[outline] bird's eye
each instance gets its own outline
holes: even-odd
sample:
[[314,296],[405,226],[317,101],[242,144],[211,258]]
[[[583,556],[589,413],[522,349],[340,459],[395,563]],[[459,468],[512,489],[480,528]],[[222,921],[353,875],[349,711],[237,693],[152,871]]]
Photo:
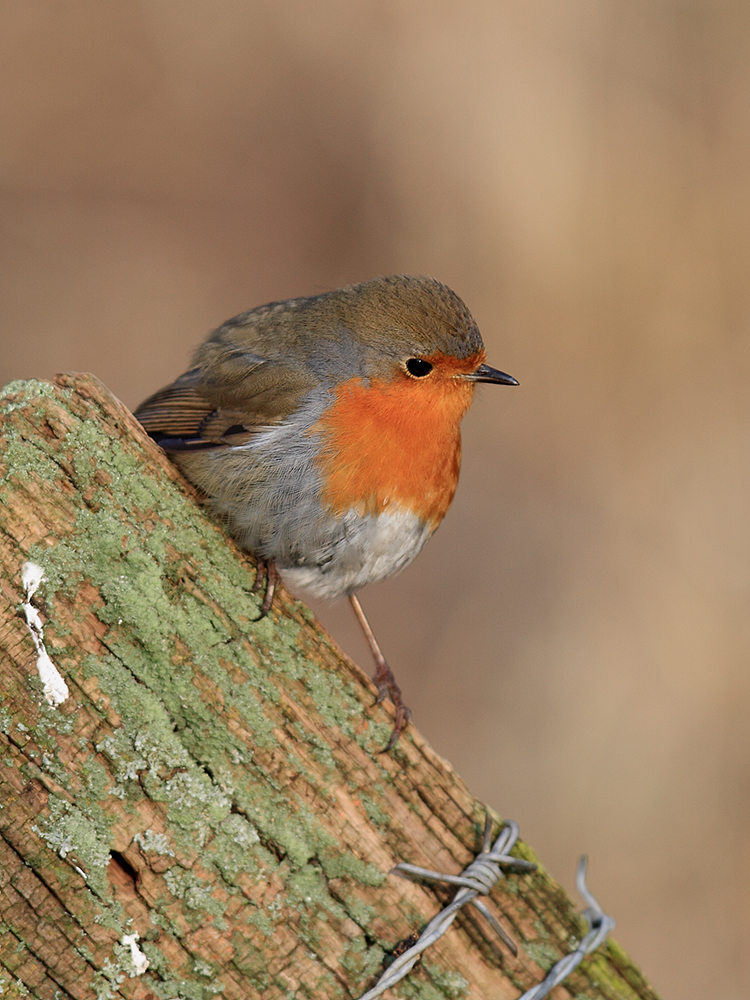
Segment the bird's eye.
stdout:
[[406,363],[406,368],[410,375],[419,378],[427,376],[433,369],[433,365],[429,362],[423,359],[417,358],[410,358]]

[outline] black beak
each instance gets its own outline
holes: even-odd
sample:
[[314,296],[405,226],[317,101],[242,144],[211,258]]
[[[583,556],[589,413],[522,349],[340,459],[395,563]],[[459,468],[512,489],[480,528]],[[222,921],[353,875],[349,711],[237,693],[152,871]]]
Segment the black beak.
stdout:
[[465,379],[475,382],[483,382],[510,385],[519,385],[518,381],[510,375],[482,363],[475,372],[463,375]]

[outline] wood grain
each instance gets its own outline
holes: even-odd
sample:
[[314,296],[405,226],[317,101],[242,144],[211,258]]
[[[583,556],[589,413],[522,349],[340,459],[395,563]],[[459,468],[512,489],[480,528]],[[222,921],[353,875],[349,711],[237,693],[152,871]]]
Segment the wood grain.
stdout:
[[[259,621],[254,564],[201,508],[195,493],[122,405],[91,375],[62,375],[53,381],[12,383],[0,399],[0,548],[2,608],[0,627],[0,978],[6,995],[56,997],[209,998],[356,998],[375,981],[389,952],[436,913],[453,893],[387,875],[398,860],[454,873],[465,867],[479,847],[486,809],[411,725],[392,754],[379,754],[392,726],[386,707],[375,705],[371,681],[337,648],[306,608],[283,592],[270,617]],[[509,954],[478,915],[465,912],[391,997],[515,997],[537,981],[583,932],[581,922],[563,890],[541,868],[534,876],[511,876],[494,890],[488,904],[519,944],[518,959]],[[552,995],[653,1000],[656,995],[619,947],[611,941]],[[22,615],[21,566],[30,559],[46,571],[34,603],[42,612],[46,648],[71,689],[70,698],[56,709],[46,703],[36,669],[36,650]],[[123,936],[137,932],[150,966],[137,976]],[[517,854],[537,861],[524,844]]]

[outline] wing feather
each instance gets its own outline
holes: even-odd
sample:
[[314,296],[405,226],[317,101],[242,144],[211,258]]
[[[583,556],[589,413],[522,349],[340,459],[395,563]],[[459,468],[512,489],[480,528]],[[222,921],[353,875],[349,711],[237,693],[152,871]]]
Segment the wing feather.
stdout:
[[167,451],[193,451],[245,443],[252,434],[278,423],[295,410],[315,380],[299,371],[247,356],[240,379],[236,357],[230,357],[231,374],[220,370],[220,366],[214,363],[208,369],[194,368],[148,398],[136,409],[135,415],[146,431]]

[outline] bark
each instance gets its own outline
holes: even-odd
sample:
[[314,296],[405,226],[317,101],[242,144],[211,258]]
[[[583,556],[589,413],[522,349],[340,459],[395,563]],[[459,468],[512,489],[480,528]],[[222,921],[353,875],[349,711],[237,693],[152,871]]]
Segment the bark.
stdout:
[[[13,382],[0,398],[0,555],[3,617],[0,626],[0,989],[4,996],[175,998],[347,998],[360,996],[377,978],[389,951],[432,918],[454,892],[387,875],[398,860],[457,874],[479,849],[486,808],[411,725],[392,754],[377,754],[389,738],[391,715],[374,701],[373,684],[338,649],[305,607],[282,592],[269,618],[259,620],[254,565],[201,508],[194,492],[121,404],[91,376],[63,375],[52,381]],[[512,875],[493,891],[488,905],[520,945],[515,959],[477,913],[466,910],[391,997],[515,997],[535,983],[584,931],[571,901],[542,868],[534,875]],[[556,990],[554,997],[656,998],[619,946],[612,941]],[[50,705],[38,670],[42,640],[32,638],[23,603],[38,608],[46,650],[70,690],[68,699]],[[28,602],[20,574],[27,561],[44,570],[44,581]],[[517,855],[537,861],[524,844]]]

